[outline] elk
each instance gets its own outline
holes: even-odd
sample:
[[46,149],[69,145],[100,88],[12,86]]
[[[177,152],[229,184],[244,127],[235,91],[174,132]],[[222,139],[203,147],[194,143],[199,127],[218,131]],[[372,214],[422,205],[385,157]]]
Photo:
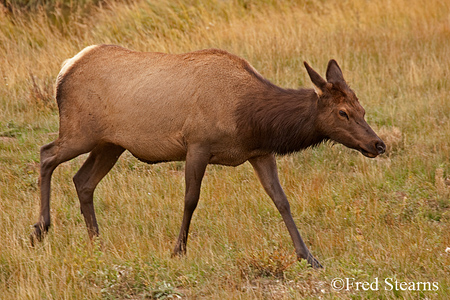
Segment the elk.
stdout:
[[329,60],[325,80],[305,62],[305,66],[313,85],[313,89],[285,89],[277,86],[264,78],[245,60],[222,50],[210,49],[181,54],[170,54],[132,51],[115,45],[94,45],[86,48],[72,58],[65,61],[56,81],[56,98],[59,110],[60,124],[58,139],[40,148],[40,216],[30,237],[33,244],[35,240],[41,241],[50,226],[50,192],[51,176],[57,166],[82,154],[91,152],[73,179],[90,239],[97,236],[99,231],[94,210],[93,193],[100,180],[108,173],[125,150],[140,160],[151,164],[170,161],[185,161],[185,194],[183,219],[173,255],[185,255],[190,223],[199,199],[202,179],[208,164],[237,166],[249,160],[262,185],[280,213],[290,234],[298,259],[305,259],[314,269],[322,266],[311,254],[301,237],[292,217],[288,200],[279,182],[275,155],[284,155],[318,145],[325,141],[330,140],[360,151],[363,155],[373,158],[385,151],[385,145],[364,120],[365,112],[354,93],[345,82],[341,69],[335,60]]

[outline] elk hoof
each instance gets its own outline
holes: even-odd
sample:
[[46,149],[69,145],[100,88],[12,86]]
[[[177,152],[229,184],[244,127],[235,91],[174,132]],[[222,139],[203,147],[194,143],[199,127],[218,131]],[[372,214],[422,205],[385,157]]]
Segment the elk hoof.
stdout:
[[35,247],[33,246],[36,244],[36,240],[37,242],[41,242],[43,239],[44,235],[48,230],[49,227],[50,226],[37,223],[33,225],[35,229],[34,232],[30,234],[30,240],[31,246]]
[[173,251],[171,255],[171,258],[178,258],[178,257],[180,258],[186,256],[186,252],[184,251],[185,252],[181,251]]
[[186,256],[186,247],[182,247],[177,245],[173,251],[171,255],[172,258],[181,257]]
[[320,269],[323,268],[323,267],[319,261],[311,254],[309,252],[307,260],[308,264],[310,264],[312,268],[316,269]]

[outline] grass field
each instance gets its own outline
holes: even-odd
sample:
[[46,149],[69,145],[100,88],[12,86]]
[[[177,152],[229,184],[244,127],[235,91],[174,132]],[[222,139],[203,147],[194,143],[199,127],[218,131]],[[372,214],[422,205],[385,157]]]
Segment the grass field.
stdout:
[[[447,299],[450,290],[450,226],[450,16],[450,2],[436,0],[327,1],[323,0],[275,1],[271,0],[147,1],[83,1],[55,0],[15,1],[5,0],[0,9],[0,299],[394,299]],[[57,138],[58,114],[53,92],[55,79],[63,62],[86,46],[110,42],[138,50],[178,53],[210,47],[221,48],[246,58],[263,75],[278,85],[291,88],[312,87],[303,64],[304,59],[323,75],[329,58],[336,59],[367,112],[367,120],[388,145],[388,153],[373,160],[343,146],[330,144],[278,159],[279,174],[299,230],[312,252],[326,268],[316,271],[297,261],[289,235],[276,208],[264,192],[248,162],[236,168],[209,166],[203,183],[201,198],[191,226],[187,257],[172,259],[170,254],[177,237],[182,215],[184,186],[184,163],[145,165],[126,153],[96,189],[95,202],[101,237],[90,243],[71,179],[87,156],[83,156],[59,166],[52,177],[52,227],[44,242],[32,248],[27,240],[38,215],[39,147]],[[339,290],[342,282],[334,278],[347,279],[354,285]]]

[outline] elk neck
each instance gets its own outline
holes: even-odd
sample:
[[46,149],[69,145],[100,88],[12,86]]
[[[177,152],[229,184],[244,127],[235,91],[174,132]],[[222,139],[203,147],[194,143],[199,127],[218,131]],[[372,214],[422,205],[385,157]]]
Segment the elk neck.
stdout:
[[270,152],[281,155],[287,154],[299,151],[306,148],[315,146],[326,140],[326,137],[318,131],[316,124],[318,110],[317,109],[318,98],[313,89],[284,89],[274,85],[266,81],[263,88],[247,93],[245,97],[237,109],[237,121],[238,129],[242,138],[244,138],[248,149],[253,150],[257,149]]

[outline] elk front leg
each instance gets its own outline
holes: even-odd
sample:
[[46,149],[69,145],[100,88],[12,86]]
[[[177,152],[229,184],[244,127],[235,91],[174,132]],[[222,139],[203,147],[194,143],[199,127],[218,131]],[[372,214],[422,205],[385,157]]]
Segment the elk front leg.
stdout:
[[175,247],[173,251],[172,256],[184,255],[186,252],[186,247],[188,236],[189,228],[193,213],[197,206],[200,194],[201,184],[210,156],[209,151],[198,146],[191,146],[188,150],[186,158],[185,171],[185,182],[186,186],[185,193],[185,199],[183,219],[178,239]]
[[286,196],[280,184],[277,170],[276,161],[273,154],[257,157],[249,160],[253,167],[262,185],[267,193],[273,201],[281,215],[292,239],[298,259],[306,259],[309,264],[314,268],[322,268],[321,264],[312,255],[305,244],[300,235],[294,221],[290,210],[290,206]]

